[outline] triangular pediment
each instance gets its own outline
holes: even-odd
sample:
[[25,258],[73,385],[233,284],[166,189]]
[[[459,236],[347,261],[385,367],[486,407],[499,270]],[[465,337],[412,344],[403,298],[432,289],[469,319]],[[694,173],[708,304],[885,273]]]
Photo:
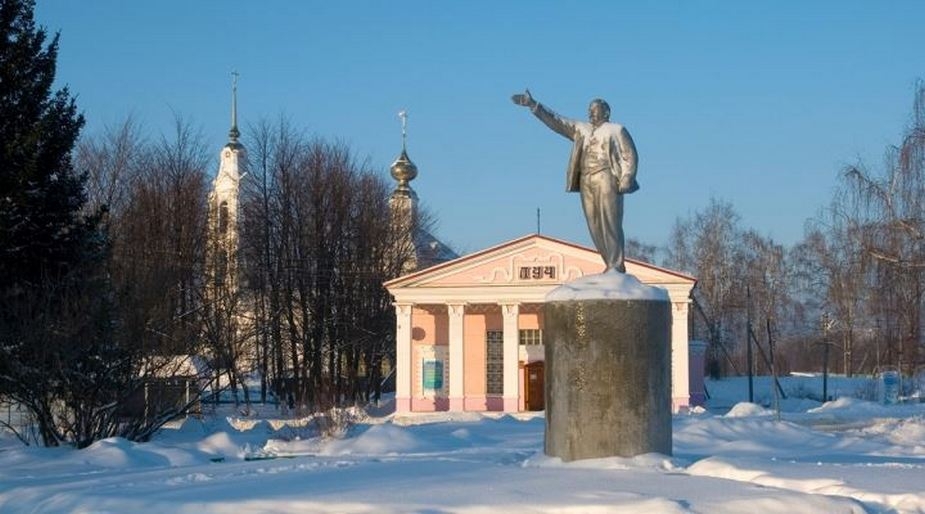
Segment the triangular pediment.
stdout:
[[[598,253],[590,248],[550,237],[536,234],[520,238],[391,280],[384,285],[389,289],[402,288],[421,288],[512,287],[554,286],[588,275],[604,272],[604,265]],[[660,285],[673,284],[694,285],[695,279],[686,275],[633,260],[626,260],[627,272],[635,276],[643,283]]]

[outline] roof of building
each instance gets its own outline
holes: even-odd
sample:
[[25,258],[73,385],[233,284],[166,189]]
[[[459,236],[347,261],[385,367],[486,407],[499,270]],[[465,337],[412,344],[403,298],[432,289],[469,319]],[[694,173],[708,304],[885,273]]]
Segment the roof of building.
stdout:
[[415,235],[414,242],[416,262],[418,263],[418,269],[428,268],[459,258],[458,254],[428,231],[419,229]]
[[[587,255],[597,255],[596,250],[579,244],[539,234],[530,234],[482,250],[459,257],[452,258],[424,267],[420,267],[415,271],[385,282],[386,287],[398,286],[413,283],[425,276],[437,275],[452,268],[457,269],[463,268],[471,264],[491,258],[495,254],[499,255],[537,244],[558,245],[576,250]],[[672,270],[634,259],[626,259],[629,268],[635,268],[640,271],[644,270],[653,272],[659,275],[683,282],[696,283],[696,278],[679,271]],[[433,239],[438,245],[440,242]],[[426,262],[420,261],[423,266]]]

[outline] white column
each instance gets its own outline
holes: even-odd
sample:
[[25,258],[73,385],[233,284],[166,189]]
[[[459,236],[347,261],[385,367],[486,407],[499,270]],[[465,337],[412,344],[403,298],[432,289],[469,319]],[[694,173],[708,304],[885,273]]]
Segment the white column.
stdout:
[[396,360],[395,364],[396,384],[396,413],[411,412],[411,396],[412,386],[411,381],[413,366],[411,352],[412,330],[412,314],[413,306],[409,303],[395,303],[396,317]]
[[464,411],[464,361],[465,357],[463,344],[464,338],[464,321],[465,307],[463,303],[447,303],[448,314],[449,366],[449,411]]
[[672,406],[674,412],[687,408],[690,404],[689,380],[688,315],[688,305],[690,300],[686,298],[672,298],[671,352]]
[[518,322],[519,303],[502,303],[501,307],[503,318],[503,400],[505,412],[517,412],[519,408],[519,330]]

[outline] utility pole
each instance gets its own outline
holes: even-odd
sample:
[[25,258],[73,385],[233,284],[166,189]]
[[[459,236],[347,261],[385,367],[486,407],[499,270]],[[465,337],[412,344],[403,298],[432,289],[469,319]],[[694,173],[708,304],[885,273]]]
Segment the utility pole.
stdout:
[[880,344],[881,336],[881,319],[878,317],[876,320],[876,330],[875,334],[876,352],[876,370],[878,374],[880,372],[881,362]]
[[[776,384],[778,379],[777,370],[775,364],[775,353],[774,342],[771,327],[771,319],[769,316],[766,320],[766,329],[767,333],[770,358],[770,365],[772,377]],[[780,404],[780,395],[778,389],[772,387],[774,394],[774,403],[777,421],[781,421]]]
[[828,401],[827,387],[828,377],[828,366],[830,346],[831,344],[829,340],[829,332],[836,322],[836,321],[831,318],[828,312],[824,312],[822,316],[821,322],[823,334],[823,339],[822,343],[824,348],[823,365],[823,402]]
[[747,356],[748,395],[748,399],[749,403],[754,403],[754,389],[753,384],[754,366],[751,333],[752,335],[752,306],[750,290],[750,286],[747,286],[747,304],[746,308],[747,312],[747,327],[748,333],[746,338]]

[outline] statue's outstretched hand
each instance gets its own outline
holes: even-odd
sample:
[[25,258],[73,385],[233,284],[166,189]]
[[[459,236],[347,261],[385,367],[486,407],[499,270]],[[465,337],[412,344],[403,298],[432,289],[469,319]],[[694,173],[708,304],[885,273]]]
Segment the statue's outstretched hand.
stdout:
[[533,98],[529,91],[529,89],[525,89],[525,92],[522,94],[516,94],[512,96],[512,100],[515,104],[532,108],[536,105],[536,101]]

